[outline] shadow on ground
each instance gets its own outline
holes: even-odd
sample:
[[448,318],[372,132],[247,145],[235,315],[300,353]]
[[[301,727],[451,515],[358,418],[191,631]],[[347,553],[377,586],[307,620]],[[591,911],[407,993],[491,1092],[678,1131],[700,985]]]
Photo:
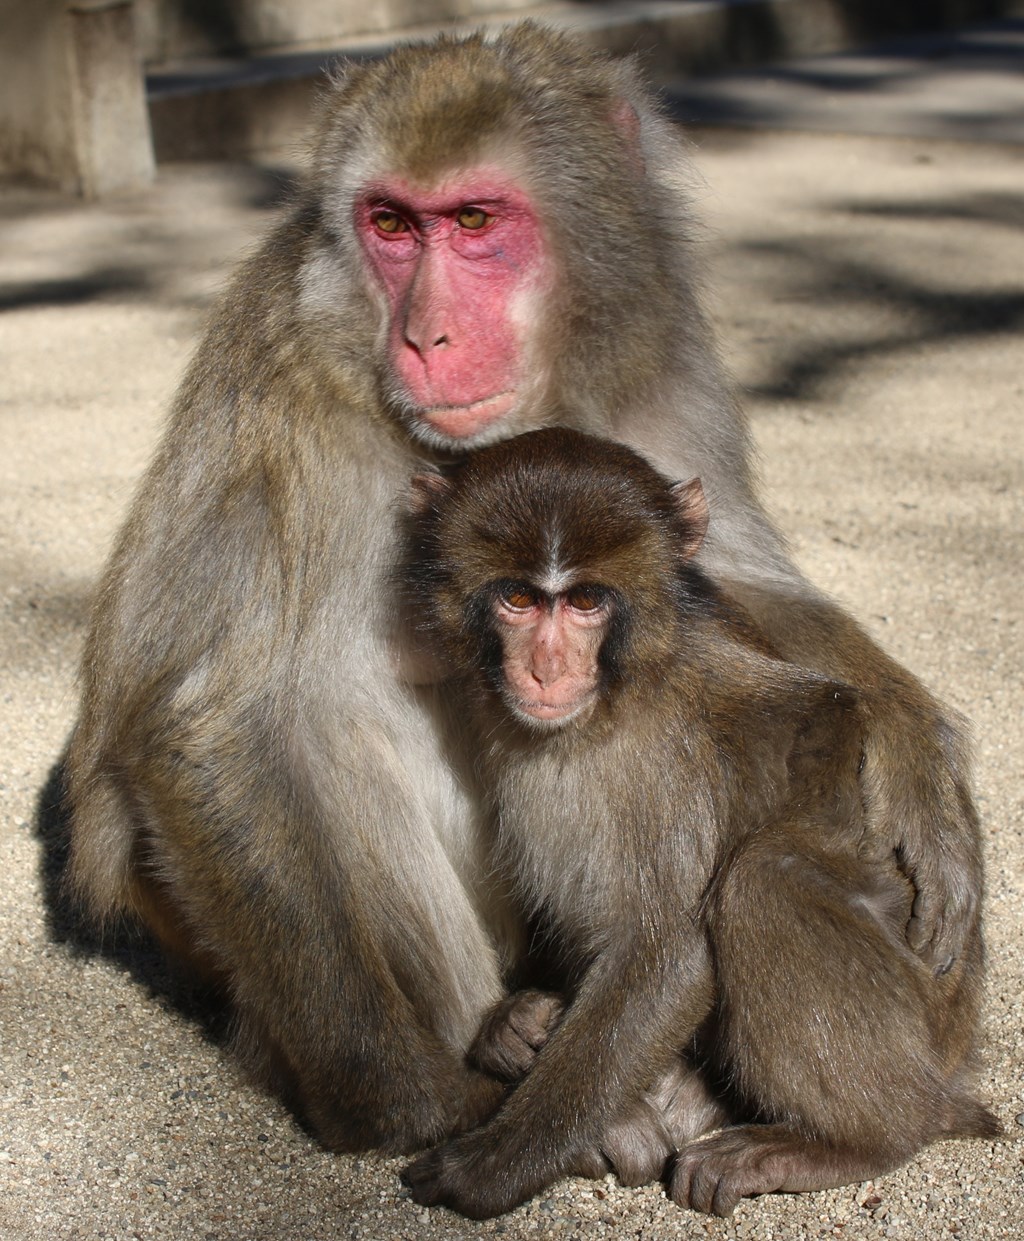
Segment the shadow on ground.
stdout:
[[[299,183],[295,171],[277,164],[171,166],[160,173],[165,185],[100,204],[85,204],[52,191],[0,184],[0,220],[12,234],[12,253],[17,255],[20,228],[27,232],[37,275],[0,280],[0,314],[37,308],[73,307],[100,302],[132,301],[190,305],[197,300],[182,291],[182,275],[215,270],[219,254],[224,262],[236,254],[239,240],[230,227],[239,214],[273,217],[297,196]],[[34,239],[46,230],[46,249]]]
[[870,319],[872,312],[885,312],[887,319],[894,309],[907,326],[896,330],[887,323],[874,333],[866,328],[810,349],[804,341],[780,350],[779,358],[772,364],[773,379],[753,385],[751,390],[766,398],[808,400],[820,394],[825,385],[853,362],[862,367],[877,359],[929,344],[1020,332],[1024,326],[1024,288],[1002,292],[963,290],[929,286],[895,274],[888,265],[837,254],[834,241],[808,239],[802,243],[767,241],[746,247],[749,254],[776,258],[793,273],[788,289],[779,297],[858,308]]

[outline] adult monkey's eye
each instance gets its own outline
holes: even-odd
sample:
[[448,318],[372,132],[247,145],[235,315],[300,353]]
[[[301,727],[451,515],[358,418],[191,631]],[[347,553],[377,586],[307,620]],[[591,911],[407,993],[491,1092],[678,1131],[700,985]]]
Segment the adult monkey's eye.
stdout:
[[407,232],[409,227],[407,223],[397,212],[382,209],[375,212],[372,217],[374,225],[383,233],[392,234]]
[[507,588],[501,592],[501,601],[513,610],[522,611],[529,610],[539,605],[539,595],[527,586],[517,585]]
[[476,231],[482,229],[494,218],[482,209],[473,207],[465,207],[458,212],[457,220],[460,227],[470,231]]
[[599,609],[603,603],[603,592],[595,587],[580,586],[573,589],[567,593],[567,601],[572,608],[578,611],[587,612]]

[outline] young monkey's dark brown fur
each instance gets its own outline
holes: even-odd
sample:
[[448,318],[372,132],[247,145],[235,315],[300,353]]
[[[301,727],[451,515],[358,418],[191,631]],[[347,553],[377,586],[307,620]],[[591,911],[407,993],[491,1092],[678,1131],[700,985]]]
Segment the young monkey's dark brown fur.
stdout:
[[530,1069],[494,1119],[420,1158],[404,1173],[416,1199],[484,1218],[508,1210],[563,1173],[587,1166],[617,1129],[638,1154],[637,1181],[661,1169],[643,1165],[680,1149],[669,1170],[670,1193],[679,1204],[727,1215],[743,1195],[834,1186],[885,1172],[937,1137],[993,1134],[996,1123],[968,1088],[983,961],[978,926],[952,970],[939,977],[905,946],[904,929],[914,893],[895,865],[885,871],[857,856],[865,821],[860,782],[865,726],[855,690],[779,659],[753,625],[692,563],[709,521],[700,482],[672,485],[628,448],[572,431],[550,428],[481,450],[448,474],[420,476],[414,484],[418,514],[408,580],[424,624],[458,676],[482,745],[484,779],[494,808],[494,858],[529,910],[552,928],[575,982],[566,1008],[544,993],[527,993],[500,1004],[477,1044],[478,1060],[512,1078]]

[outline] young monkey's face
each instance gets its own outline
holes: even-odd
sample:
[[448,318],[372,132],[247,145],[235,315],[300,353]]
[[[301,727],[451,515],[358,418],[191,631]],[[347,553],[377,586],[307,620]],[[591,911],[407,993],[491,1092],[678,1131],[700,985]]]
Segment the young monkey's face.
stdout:
[[554,729],[574,720],[586,719],[595,704],[599,689],[599,652],[607,634],[613,606],[611,593],[598,585],[580,584],[552,593],[526,582],[507,582],[496,585],[492,605],[493,621],[502,645],[502,693],[509,710],[524,723]]

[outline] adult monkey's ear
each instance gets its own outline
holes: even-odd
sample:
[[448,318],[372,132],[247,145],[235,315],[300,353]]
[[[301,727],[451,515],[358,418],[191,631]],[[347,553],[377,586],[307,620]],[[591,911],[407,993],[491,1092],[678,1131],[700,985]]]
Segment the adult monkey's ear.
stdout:
[[439,470],[425,469],[412,477],[407,498],[408,511],[414,516],[421,516],[431,511],[438,500],[450,491],[451,483]]
[[646,164],[641,143],[641,121],[638,113],[627,98],[620,96],[614,100],[609,115],[612,125],[622,138],[629,158],[640,175],[646,173]]
[[704,490],[699,476],[688,481],[674,483],[671,489],[680,523],[683,529],[683,539],[679,550],[684,560],[689,560],[696,554],[703,542],[709,526],[709,508]]

